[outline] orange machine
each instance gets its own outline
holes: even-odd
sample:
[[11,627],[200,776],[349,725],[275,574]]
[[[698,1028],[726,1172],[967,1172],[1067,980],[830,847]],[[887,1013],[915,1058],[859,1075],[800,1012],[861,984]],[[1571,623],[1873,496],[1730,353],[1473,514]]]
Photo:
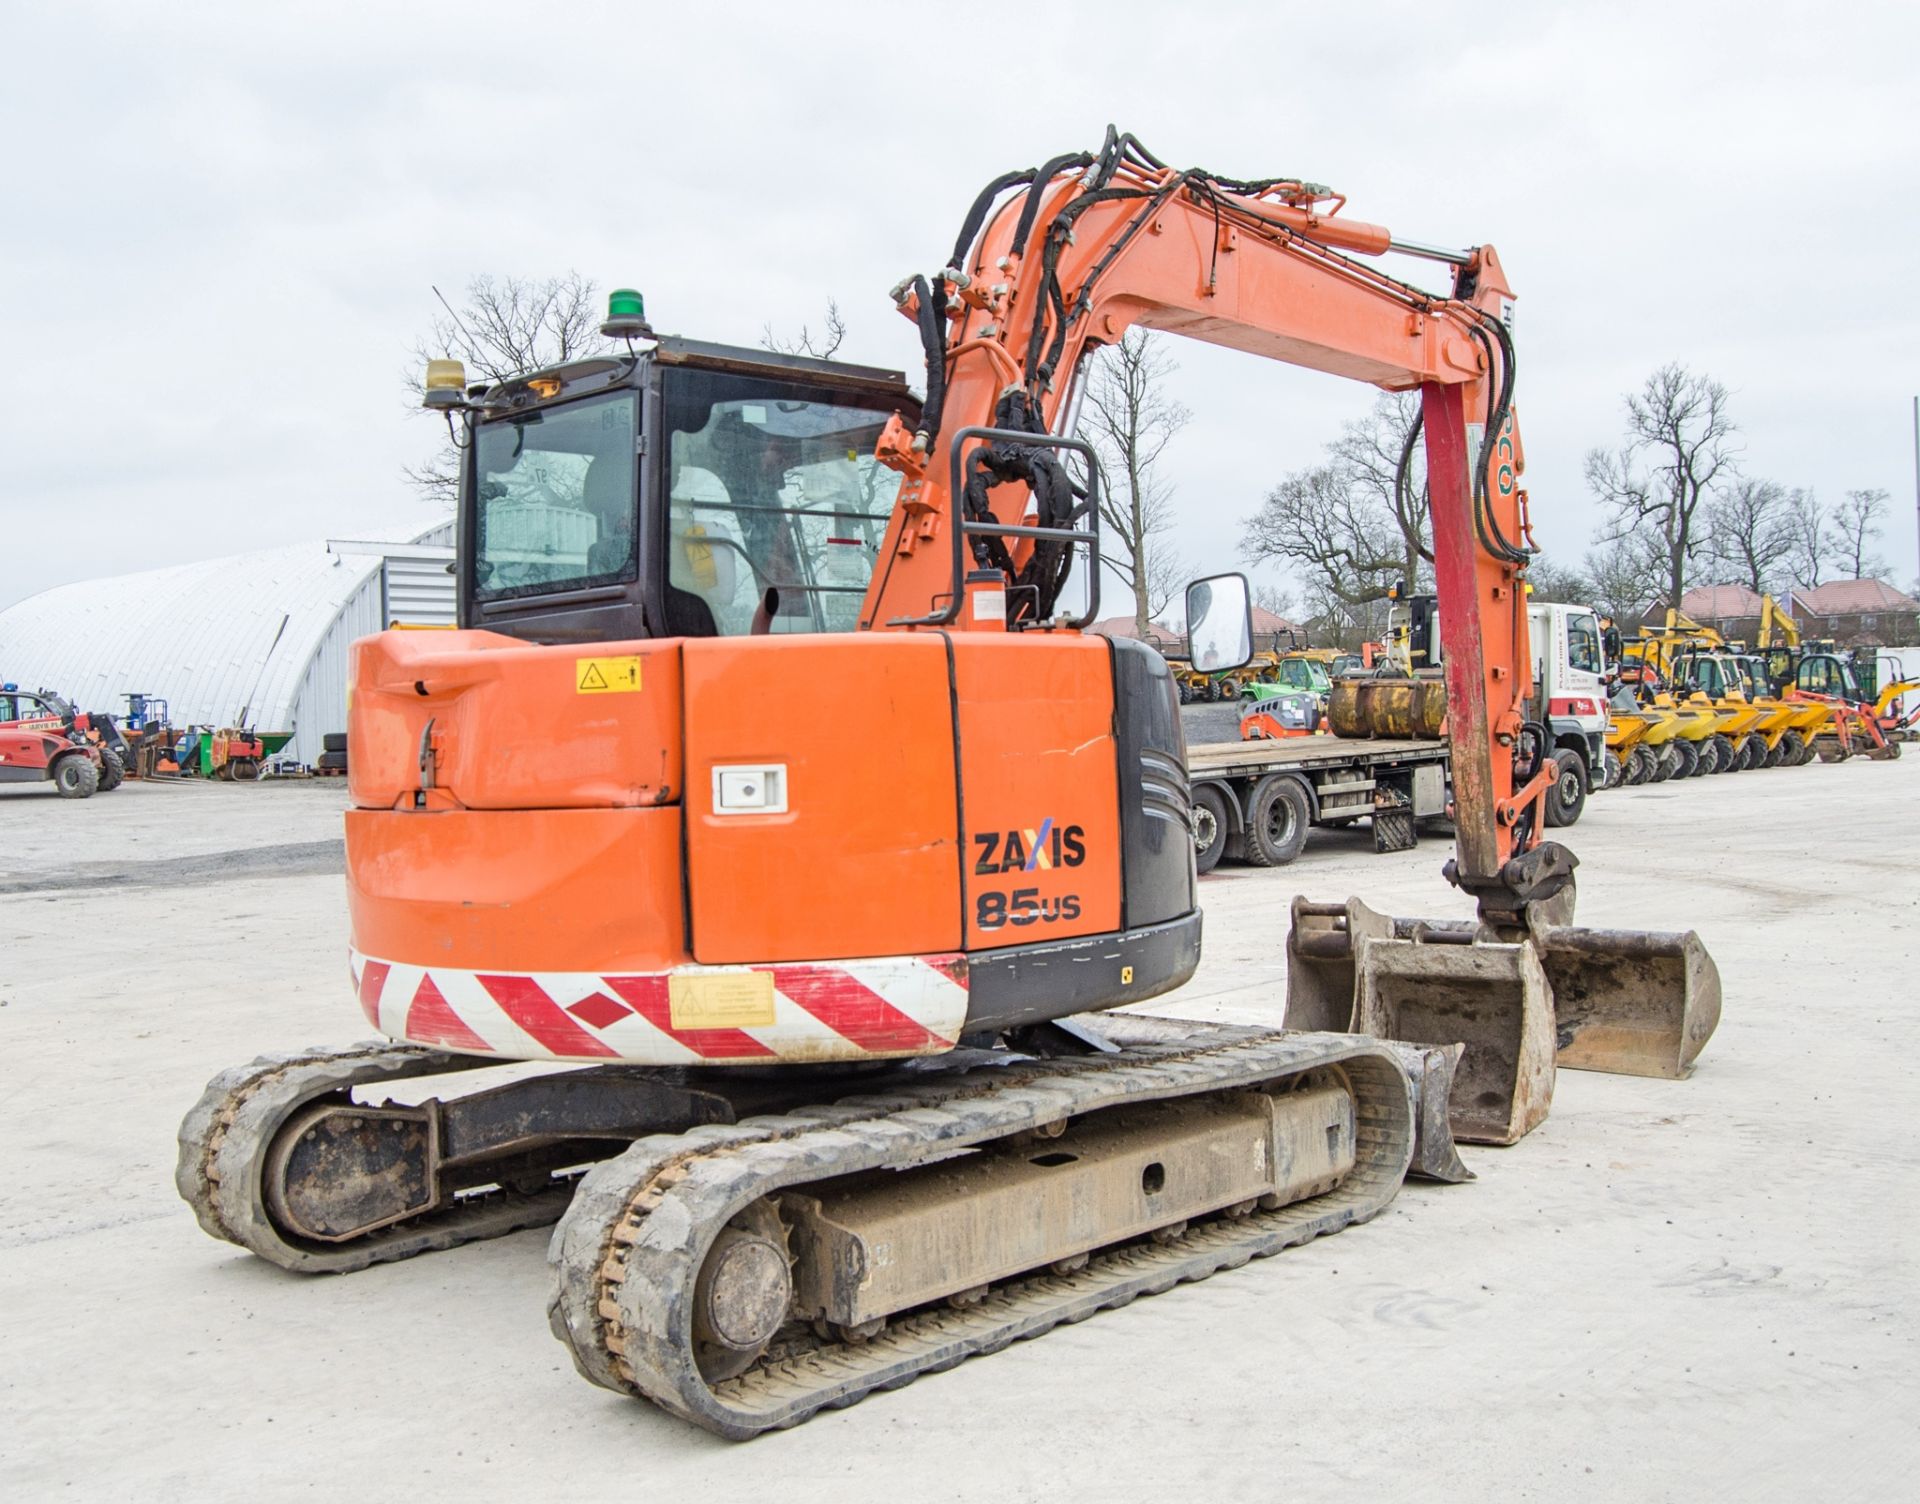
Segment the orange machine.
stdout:
[[[1556,1060],[1681,1075],[1713,1026],[1718,984],[1697,939],[1572,931],[1571,856],[1539,838],[1554,767],[1530,683],[1509,286],[1493,250],[1433,251],[1342,216],[1343,198],[1308,182],[1174,171],[1111,131],[1102,147],[995,180],[973,205],[946,266],[895,291],[927,351],[925,403],[890,372],[653,336],[636,293],[616,292],[607,328],[629,351],[471,389],[451,362],[429,372],[428,403],[448,410],[464,449],[459,632],[380,634],[355,646],[347,834],[354,988],[370,1025],[397,1043],[276,1058],[219,1077],[183,1127],[179,1185],[209,1231],[291,1268],[348,1270],[555,1218],[553,1323],[584,1374],[736,1437],[779,1426],[1088,1311],[1372,1216],[1411,1165],[1452,1174],[1446,1093],[1465,1045],[1452,1122],[1463,1135],[1508,1143],[1544,1115]],[[1445,645],[1458,854],[1448,873],[1481,903],[1470,933],[1311,905],[1297,914],[1288,1021],[1336,1033],[1254,1033],[1112,1015],[1094,1032],[1064,1018],[1152,998],[1190,976],[1200,948],[1183,738],[1169,670],[1146,645],[1081,633],[1098,608],[1098,466],[1067,420],[1087,354],[1137,324],[1421,395]],[[1197,667],[1227,671],[1251,656],[1244,582],[1223,576],[1190,601]],[[599,1065],[401,1105],[355,1100],[386,1082],[528,1059]],[[1430,294],[1370,264],[1390,249],[1449,265],[1452,293]]]

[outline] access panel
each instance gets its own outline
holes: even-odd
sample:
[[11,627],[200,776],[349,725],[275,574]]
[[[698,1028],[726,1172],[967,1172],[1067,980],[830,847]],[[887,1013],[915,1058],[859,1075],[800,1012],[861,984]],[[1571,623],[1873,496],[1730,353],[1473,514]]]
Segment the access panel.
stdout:
[[697,961],[713,964],[944,954],[961,948],[961,910],[954,723],[946,643],[941,637],[886,634],[687,640],[684,646],[686,812],[692,949]]

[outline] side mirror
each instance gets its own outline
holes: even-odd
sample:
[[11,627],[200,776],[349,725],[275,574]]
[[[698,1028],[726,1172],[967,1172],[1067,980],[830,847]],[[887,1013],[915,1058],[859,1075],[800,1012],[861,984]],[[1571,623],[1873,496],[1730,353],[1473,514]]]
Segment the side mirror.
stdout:
[[1209,577],[1191,582],[1186,590],[1186,616],[1190,663],[1195,670],[1209,673],[1233,670],[1247,664],[1252,656],[1252,635],[1249,586],[1244,574],[1235,573]]

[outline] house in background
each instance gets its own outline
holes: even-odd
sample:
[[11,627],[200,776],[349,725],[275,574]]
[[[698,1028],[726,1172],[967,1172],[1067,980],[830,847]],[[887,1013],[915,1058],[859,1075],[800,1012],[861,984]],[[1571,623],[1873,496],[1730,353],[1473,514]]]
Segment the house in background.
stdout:
[[[1757,637],[1762,610],[1762,597],[1742,584],[1695,586],[1682,595],[1681,614],[1718,632],[1727,639],[1752,643]],[[1665,625],[1665,603],[1657,601],[1642,618],[1644,624],[1657,629]]]
[[1787,593],[1785,608],[1807,638],[1831,638],[1841,647],[1913,646],[1920,643],[1920,602],[1878,579],[1831,581],[1815,587],[1795,587]]
[[[1255,605],[1250,610],[1255,651],[1284,650],[1297,644],[1304,645],[1307,636],[1297,624],[1278,614]],[[1187,642],[1184,632],[1175,631],[1157,622],[1149,622],[1146,640],[1164,656],[1184,658],[1187,652]],[[1111,637],[1136,637],[1134,618],[1128,615],[1103,618],[1093,623],[1089,630]]]
[[[1778,602],[1807,638],[1833,639],[1840,648],[1920,645],[1920,602],[1878,579],[1831,581],[1816,587],[1793,587]],[[1755,644],[1759,633],[1763,597],[1741,584],[1695,586],[1682,596],[1681,613],[1732,641]],[[1665,622],[1665,603],[1656,601],[1641,617],[1642,624],[1659,629]]]

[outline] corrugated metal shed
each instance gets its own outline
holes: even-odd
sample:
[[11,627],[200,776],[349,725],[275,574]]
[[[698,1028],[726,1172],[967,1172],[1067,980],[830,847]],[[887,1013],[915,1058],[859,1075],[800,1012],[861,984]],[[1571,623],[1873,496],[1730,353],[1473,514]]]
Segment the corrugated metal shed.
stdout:
[[85,709],[122,713],[129,691],[167,699],[174,724],[239,725],[295,733],[286,752],[309,764],[319,758],[325,733],[345,730],[348,649],[352,641],[398,620],[434,624],[453,621],[452,524],[450,520],[396,541],[337,540],[306,543],[54,588],[0,611],[0,678],[55,690]]

